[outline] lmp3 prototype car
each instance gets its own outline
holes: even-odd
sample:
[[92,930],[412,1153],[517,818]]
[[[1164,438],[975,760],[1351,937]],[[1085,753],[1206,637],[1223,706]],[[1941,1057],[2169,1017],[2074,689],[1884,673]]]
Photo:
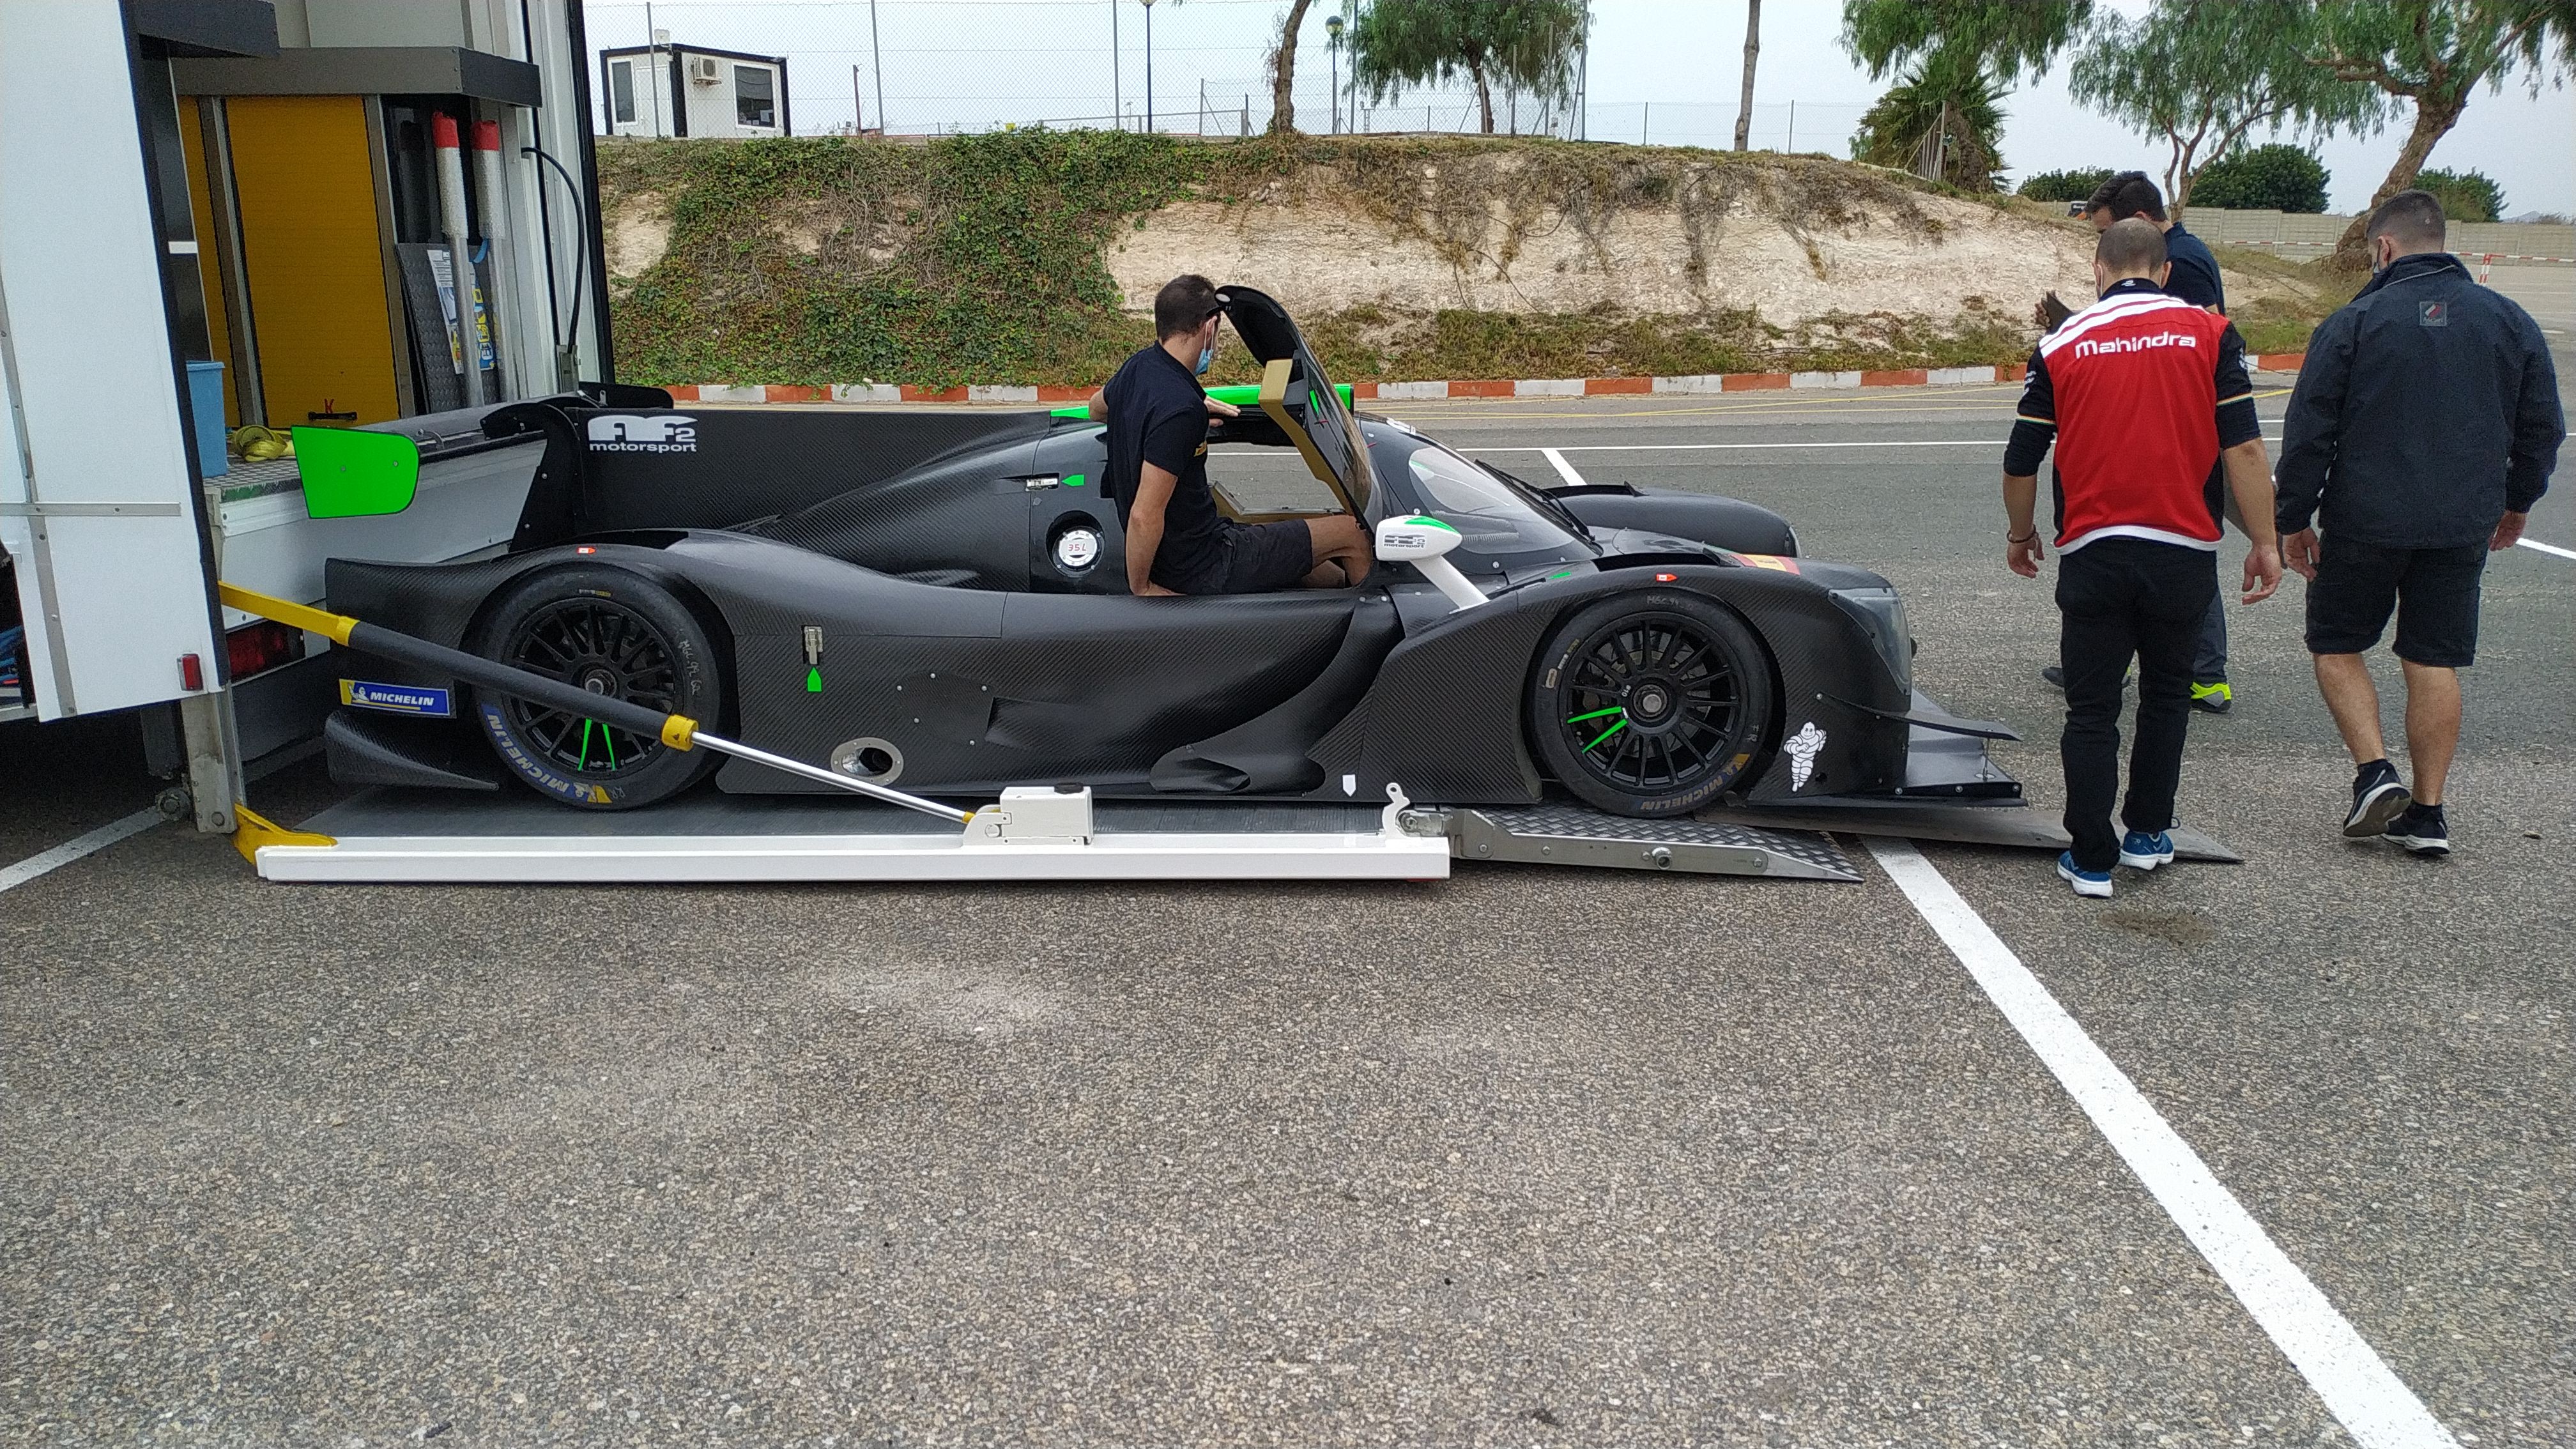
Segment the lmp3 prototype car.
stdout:
[[[1554,786],[1606,812],[1669,817],[1718,803],[2016,796],[2018,788],[1986,766],[1975,737],[2002,730],[1951,718],[1911,689],[1912,640],[1897,592],[1875,573],[1799,557],[1794,532],[1775,513],[1730,499],[1617,485],[1542,488],[1455,452],[1399,421],[1352,412],[1276,302],[1240,286],[1220,293],[1265,377],[1238,418],[1210,421],[1211,469],[1224,508],[1246,520],[1343,510],[1408,542],[1357,587],[1232,597],[1129,597],[1118,511],[1103,489],[1104,430],[1076,409],[1008,414],[775,408],[676,410],[659,390],[609,387],[501,408],[482,423],[492,437],[542,432],[547,448],[508,553],[430,566],[333,560],[326,575],[330,609],[714,726],[762,749],[919,794],[977,796],[1014,785],[1087,784],[1103,797],[1374,801],[1396,782],[1416,800],[1465,806],[1540,802]],[[325,738],[341,782],[495,790],[514,780],[576,808],[646,807],[714,779],[727,793],[828,792],[828,786],[360,658]]]

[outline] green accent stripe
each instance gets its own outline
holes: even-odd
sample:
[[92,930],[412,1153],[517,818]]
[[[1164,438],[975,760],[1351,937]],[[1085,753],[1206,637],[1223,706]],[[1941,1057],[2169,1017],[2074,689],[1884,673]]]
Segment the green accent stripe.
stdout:
[[1586,753],[1626,727],[1628,722],[1624,718],[1614,724],[1583,749]]
[[1568,718],[1565,722],[1569,724],[1581,722],[1609,715],[1621,713],[1624,707],[1619,705]]

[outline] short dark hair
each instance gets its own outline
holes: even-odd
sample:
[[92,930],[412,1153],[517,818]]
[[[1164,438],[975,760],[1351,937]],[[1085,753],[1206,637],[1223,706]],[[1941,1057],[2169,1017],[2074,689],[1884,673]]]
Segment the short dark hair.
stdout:
[[2095,257],[2112,273],[2123,276],[2143,274],[2152,277],[2168,260],[2167,246],[2162,232],[2154,223],[2139,217],[2130,217],[2115,222],[2099,235]]
[[1157,294],[1154,309],[1157,339],[1162,340],[1194,332],[1222,307],[1213,284],[1205,277],[1195,274],[1183,274],[1166,283]]
[[2373,210],[2366,225],[2365,241],[2387,235],[2411,250],[2442,247],[2446,241],[2446,219],[2439,200],[2433,193],[2420,189],[2410,189],[2396,194]]
[[2143,171],[2126,171],[2114,175],[2095,190],[2086,206],[2086,214],[2108,210],[2114,222],[2143,215],[2158,224],[2166,221],[2166,215],[2160,190]]

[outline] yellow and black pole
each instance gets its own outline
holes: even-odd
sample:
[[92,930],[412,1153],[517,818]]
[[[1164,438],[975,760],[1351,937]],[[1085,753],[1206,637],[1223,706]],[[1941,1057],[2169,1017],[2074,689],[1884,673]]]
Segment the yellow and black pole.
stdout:
[[854,793],[925,813],[962,825],[971,820],[973,813],[758,749],[705,731],[693,719],[590,692],[573,684],[320,609],[270,597],[226,583],[218,586],[222,602],[228,607],[331,638],[335,643],[383,658],[455,677],[489,690],[653,738],[680,752],[702,747]]

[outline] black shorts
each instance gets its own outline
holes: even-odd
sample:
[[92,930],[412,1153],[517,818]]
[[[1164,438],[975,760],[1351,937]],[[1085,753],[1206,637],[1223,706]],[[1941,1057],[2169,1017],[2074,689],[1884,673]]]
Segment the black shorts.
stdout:
[[2428,666],[2458,668],[2473,664],[2479,624],[2481,574],[2490,549],[2484,542],[2456,547],[2417,549],[2384,547],[2321,533],[2318,572],[2306,593],[2306,643],[2313,654],[2358,654],[2378,644],[2393,609],[2398,613],[2394,651],[2400,659]]
[[1179,567],[1167,569],[1158,555],[1153,581],[1184,594],[1246,594],[1278,591],[1297,586],[1315,567],[1312,529],[1300,518],[1260,524],[1229,524],[1213,545]]

